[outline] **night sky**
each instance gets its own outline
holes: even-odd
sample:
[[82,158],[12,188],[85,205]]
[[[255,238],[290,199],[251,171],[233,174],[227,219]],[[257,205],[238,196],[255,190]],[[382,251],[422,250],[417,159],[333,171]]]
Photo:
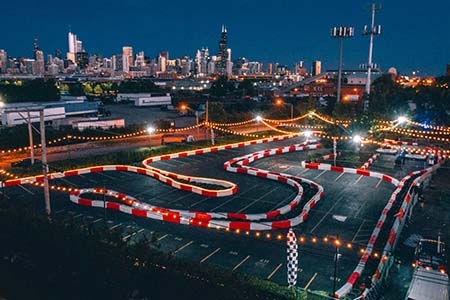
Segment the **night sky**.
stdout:
[[[313,60],[322,60],[323,69],[336,68],[338,59],[338,42],[329,37],[331,26],[346,25],[355,27],[355,37],[345,42],[344,51],[344,68],[356,68],[367,60],[369,38],[360,35],[363,25],[370,23],[370,2],[345,0],[335,1],[279,0],[275,1],[259,0],[200,1],[107,0],[79,0],[75,1],[27,0],[16,1],[4,0],[0,6],[0,49],[4,49],[12,56],[32,56],[33,39],[37,36],[41,49],[47,54],[59,49],[65,54],[67,50],[67,34],[69,25],[82,41],[87,52],[109,55],[120,53],[123,45],[133,46],[135,53],[143,49],[147,56],[155,57],[159,51],[168,50],[171,58],[187,54],[194,58],[196,49],[207,46],[213,54],[217,54],[218,42],[222,23],[227,25],[229,34],[229,43],[233,58],[244,57],[265,63],[277,62],[291,66],[295,61],[304,60],[308,68]],[[382,4],[382,9],[376,17],[376,24],[382,24],[383,35],[375,38],[374,62],[380,64],[383,70],[393,66],[406,75],[417,69],[424,75],[441,75],[445,73],[445,65],[450,62],[450,0],[408,1],[383,1],[377,2]]]

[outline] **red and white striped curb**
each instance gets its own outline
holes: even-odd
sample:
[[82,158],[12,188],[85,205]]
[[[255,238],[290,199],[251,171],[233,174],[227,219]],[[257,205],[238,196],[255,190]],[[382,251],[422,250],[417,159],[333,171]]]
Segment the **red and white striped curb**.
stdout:
[[[125,202],[125,204],[107,201],[106,207],[135,215],[161,220],[200,226],[213,226],[234,229],[257,230],[268,230],[293,227],[305,221],[310,210],[323,197],[323,188],[311,181],[286,174],[282,174],[243,166],[249,162],[244,161],[239,168],[232,167],[231,162],[227,168],[229,170],[279,181],[290,185],[298,191],[297,195],[289,204],[270,212],[258,214],[216,213],[210,213],[170,209],[152,206],[127,195],[113,191],[104,191],[96,189],[84,189],[71,192],[70,200],[81,205],[97,207],[103,207],[103,201],[91,200],[81,197],[82,193],[106,193]],[[237,192],[237,186],[231,182],[208,178],[188,176],[162,170],[149,166],[151,162],[202,154],[212,152],[291,138],[300,136],[301,134],[290,135],[228,145],[153,157],[145,160],[143,164],[146,168],[119,165],[99,166],[68,171],[61,173],[53,173],[48,175],[49,180],[95,172],[112,171],[125,171],[132,172],[153,177],[176,188],[200,194],[209,197],[220,197],[232,195]],[[303,192],[303,188],[299,182],[309,184],[319,191],[307,202],[299,215],[288,220],[265,222],[251,222],[269,219],[285,214],[299,205]],[[294,145],[250,154],[251,161],[271,155],[319,148],[319,145]],[[5,186],[31,183],[43,181],[43,175],[7,181]],[[217,190],[212,190],[181,182],[174,179],[186,181],[190,183],[206,183],[225,187],[225,189]],[[239,219],[247,221],[233,221],[233,219]]]
[[402,141],[397,141],[388,139],[384,139],[385,143],[392,145],[402,145],[406,146],[407,145],[413,146],[417,146],[420,145],[416,142],[406,141],[408,142]]
[[[404,219],[409,209],[411,204],[411,200],[413,195],[412,190],[414,186],[419,186],[422,181],[442,165],[439,163],[429,168],[422,170],[414,172],[407,176],[408,180],[414,173],[414,176],[419,175],[411,184],[406,195],[405,196],[403,201],[390,232],[387,242],[383,250],[383,254],[376,270],[372,277],[372,285],[376,284],[380,278],[382,270],[387,260],[387,255],[393,247],[398,234],[401,223],[404,222]],[[359,298],[364,298],[370,290],[367,287]]]
[[399,184],[399,181],[393,177],[377,172],[369,171],[365,169],[359,169],[349,168],[337,166],[333,166],[329,164],[312,162],[310,163],[303,161],[301,163],[303,168],[332,171],[343,173],[357,174],[359,175],[371,177],[378,178],[391,183],[396,186]]
[[[205,183],[224,187],[224,189],[215,190],[203,188],[197,186],[176,181],[170,175],[173,173],[161,174],[157,172],[139,167],[123,165],[105,165],[103,166],[97,166],[67,171],[60,173],[53,173],[48,175],[48,180],[91,173],[109,171],[123,171],[141,174],[152,177],[173,187],[182,190],[188,191],[209,197],[221,197],[233,195],[237,192],[237,185],[229,181],[207,178],[188,176],[180,176],[176,177],[179,178],[190,183]],[[5,187],[23,184],[30,184],[36,182],[42,182],[44,178],[43,174],[38,176],[35,176],[5,181]]]
[[[269,212],[258,214],[241,214],[224,212],[220,213],[199,212],[183,210],[179,210],[157,207],[147,204],[132,197],[110,190],[86,189],[72,192],[70,196],[71,201],[82,205],[98,207],[104,207],[119,210],[123,212],[143,217],[189,225],[234,229],[251,230],[270,230],[293,227],[305,221],[309,212],[323,196],[323,187],[322,187],[311,181],[286,174],[283,174],[242,166],[255,160],[272,155],[284,153],[318,148],[319,145],[306,146],[301,144],[297,145],[284,147],[258,152],[235,159],[225,163],[225,167],[228,171],[248,174],[282,182],[290,185],[298,191],[297,196],[288,204],[280,208]],[[305,204],[299,215],[287,220],[274,221],[254,222],[257,221],[271,219],[289,212],[298,206],[301,200],[303,193],[303,189],[299,181],[308,184],[317,189],[317,193]],[[100,193],[102,192],[123,201],[128,205],[111,202],[103,203],[103,201],[91,200],[79,196],[84,193]],[[230,165],[238,162],[242,162],[241,167],[235,168]],[[242,220],[244,221],[231,221],[234,219]]]
[[379,154],[377,153],[375,153],[367,162],[362,165],[360,169],[366,169],[371,165],[372,165],[374,161],[378,158]]
[[[386,220],[388,214],[396,200],[397,196],[403,188],[406,181],[413,177],[424,170],[411,173],[406,176],[396,185],[397,187],[390,197],[388,202],[384,208],[378,221],[374,229],[364,252],[364,253],[359,262],[358,265],[350,276],[345,284],[337,291],[336,290],[335,298],[340,298],[344,297],[349,293],[364,270],[367,262],[369,258],[372,254],[373,249],[378,238],[381,228]],[[389,239],[391,238],[389,235]]]

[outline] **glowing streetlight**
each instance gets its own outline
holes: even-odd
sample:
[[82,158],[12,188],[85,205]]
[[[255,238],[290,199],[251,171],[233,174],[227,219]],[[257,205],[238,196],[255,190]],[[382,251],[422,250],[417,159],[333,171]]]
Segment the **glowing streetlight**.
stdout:
[[147,129],[147,133],[151,135],[152,134],[154,134],[156,130],[155,129],[153,126],[148,126]]
[[407,122],[408,119],[404,116],[401,116],[397,118],[397,122],[400,124],[402,124],[406,122]]
[[357,144],[361,143],[362,139],[363,138],[359,135],[354,135],[352,138],[353,142]]
[[303,132],[303,133],[306,138],[308,138],[312,136],[312,132],[308,130],[306,131]]
[[255,116],[257,117],[255,118],[257,122],[258,122],[262,121],[262,117],[258,115],[259,116]]

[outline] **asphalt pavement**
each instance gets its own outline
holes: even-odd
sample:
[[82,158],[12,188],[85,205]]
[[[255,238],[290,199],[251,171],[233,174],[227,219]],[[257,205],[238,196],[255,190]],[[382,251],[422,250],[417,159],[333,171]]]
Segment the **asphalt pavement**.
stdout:
[[[250,166],[262,169],[286,173],[306,178],[323,185],[326,195],[312,210],[306,222],[295,228],[297,237],[305,239],[299,245],[299,263],[298,286],[331,292],[333,282],[335,248],[330,242],[335,236],[352,246],[340,248],[337,276],[338,286],[342,285],[350,275],[360,259],[360,249],[364,248],[377,221],[386,203],[394,189],[393,185],[377,179],[358,175],[306,169],[301,168],[300,161],[308,159],[308,152],[297,152],[274,156],[256,161]],[[111,230],[120,230],[124,240],[131,243],[145,237],[155,237],[160,245],[160,249],[178,257],[192,261],[222,266],[232,272],[240,272],[286,284],[286,243],[275,238],[280,234],[284,236],[287,231],[261,232],[258,237],[254,231],[248,234],[182,225],[141,218],[114,211],[79,206],[69,202],[67,193],[51,191],[53,217],[71,220],[92,226],[106,226]],[[262,213],[281,206],[290,202],[296,194],[295,190],[285,184],[252,176],[227,172],[223,168],[223,163],[231,158],[261,150],[299,143],[302,139],[298,139],[262,144],[195,156],[156,162],[152,166],[183,174],[215,178],[237,182],[239,190],[234,196],[211,198],[175,189],[152,178],[122,171],[85,174],[77,176],[52,180],[51,184],[82,188],[92,187],[105,188],[122,192],[154,205],[170,208],[210,212]],[[36,209],[42,210],[43,196],[41,188],[26,185],[5,189],[7,199],[18,201],[32,201],[36,204]],[[416,162],[409,162],[401,169],[394,169],[393,158],[383,155],[373,164],[373,169],[400,178],[419,167]],[[305,197],[314,192],[305,184]],[[326,154],[326,150],[315,150]]]

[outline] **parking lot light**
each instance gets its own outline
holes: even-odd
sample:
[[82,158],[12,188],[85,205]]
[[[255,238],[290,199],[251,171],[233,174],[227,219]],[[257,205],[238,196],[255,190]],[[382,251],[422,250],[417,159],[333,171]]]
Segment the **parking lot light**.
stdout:
[[308,130],[306,131],[303,132],[303,133],[306,138],[308,138],[312,136],[312,132]]
[[357,144],[361,143],[362,139],[360,135],[354,135],[352,138],[353,142]]
[[400,116],[397,118],[397,122],[400,124],[404,124],[403,123],[407,122],[408,119],[404,116]]
[[257,122],[258,122],[262,121],[262,117],[259,115],[257,116],[255,117],[257,118],[255,118]]
[[150,134],[154,134],[156,130],[155,129],[153,126],[148,126],[147,129],[147,133]]

